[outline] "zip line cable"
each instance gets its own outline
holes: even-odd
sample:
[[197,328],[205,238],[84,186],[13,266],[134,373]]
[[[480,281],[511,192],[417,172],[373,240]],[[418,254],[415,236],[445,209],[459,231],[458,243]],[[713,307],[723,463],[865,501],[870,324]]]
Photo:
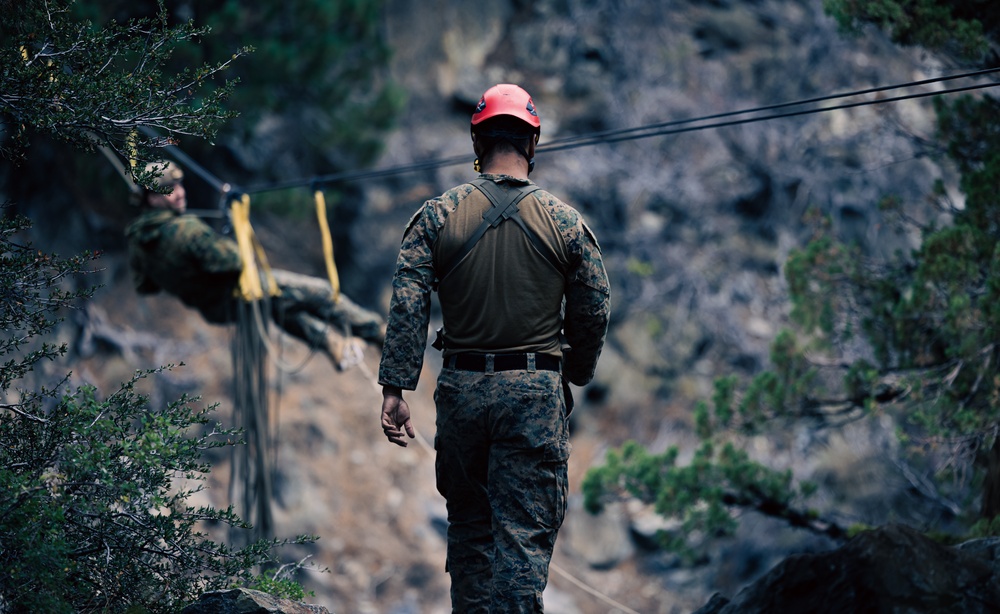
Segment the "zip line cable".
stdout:
[[[610,130],[555,139],[536,148],[537,153],[548,153],[605,143],[612,143],[751,123],[905,100],[936,96],[993,87],[1000,83],[994,82],[921,93],[903,95],[874,100],[861,101],[707,124],[701,122],[825,102],[840,99],[986,75],[1000,72],[1000,66],[970,72],[860,90],[703,116],[657,123],[617,130]],[[462,155],[379,169],[344,171],[327,175],[247,187],[246,192],[252,194],[302,187],[393,176],[423,170],[429,170],[466,163],[469,155]],[[217,179],[213,184],[222,184]]]
[[902,84],[875,87],[844,93],[825,95],[807,99],[709,115],[696,118],[674,120],[638,127],[616,130],[610,130],[583,135],[560,138],[550,141],[537,149],[549,151],[560,149],[563,144],[583,140],[595,140],[600,138],[699,122],[752,113],[756,113],[809,104],[814,104],[831,100],[930,84],[985,75],[1000,71],[1000,67],[996,67],[955,75],[931,78]]
[[[225,193],[230,191],[232,186],[216,177],[206,169],[195,161],[176,145],[167,145],[162,147],[176,160],[186,167],[188,167],[210,185],[219,191]],[[148,127],[142,126],[139,129],[148,136],[154,138],[159,138],[158,134]]]
[[[550,152],[561,151],[598,144],[623,142],[645,138],[677,134],[701,130],[741,125],[774,119],[786,118],[859,107],[962,92],[1000,86],[1000,83],[988,83],[954,88],[932,92],[925,92],[867,101],[862,101],[798,111],[692,126],[677,128],[672,127],[633,134],[626,134],[608,137],[596,137],[551,147],[537,148],[538,152]],[[650,130],[648,126],[629,130]]]
[[252,194],[289,189],[311,185],[321,186],[326,184],[366,179],[392,176],[416,171],[433,169],[461,164],[468,161],[469,155],[462,155],[387,168],[362,171],[346,171],[304,180],[289,180],[291,181],[248,187],[245,192]]
[[[929,97],[993,87],[1000,84],[995,82],[942,90],[802,110],[707,124],[700,122],[824,102],[863,95],[986,75],[1000,72],[1000,66],[970,72],[811,98],[691,118],[662,122],[624,129],[604,131],[555,139],[537,147],[536,153],[548,153],[605,143],[612,143],[757,122],[911,99]],[[252,194],[303,187],[392,176],[462,164],[468,161],[468,154],[378,169],[345,171],[316,177],[252,186],[241,192]],[[165,148],[175,159],[191,169],[213,187],[224,194],[241,190],[219,179],[176,146],[170,145]],[[142,128],[147,135],[157,136],[151,129]]]

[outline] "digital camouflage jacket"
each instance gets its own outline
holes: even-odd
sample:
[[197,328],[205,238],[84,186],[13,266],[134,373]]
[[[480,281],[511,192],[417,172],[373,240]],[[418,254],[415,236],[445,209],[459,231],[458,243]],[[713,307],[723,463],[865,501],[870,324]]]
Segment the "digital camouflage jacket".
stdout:
[[[546,191],[538,190],[525,198],[526,213],[542,212],[543,220],[535,220],[536,227],[553,236],[542,237],[545,242],[557,247],[565,268],[555,280],[563,289],[564,307],[560,321],[558,303],[551,306],[555,327],[559,341],[553,346],[525,347],[525,340],[513,332],[489,348],[449,348],[446,341],[446,351],[540,351],[563,356],[563,372],[570,382],[581,386],[591,380],[605,339],[610,312],[610,289],[598,242],[578,212]],[[431,294],[436,271],[441,265],[437,258],[439,242],[447,233],[444,226],[459,207],[470,206],[480,195],[472,184],[463,184],[424,204],[411,219],[404,233],[393,281],[393,290],[379,376],[380,383],[411,390],[416,387],[422,366],[430,316]],[[503,289],[494,289],[501,268],[516,266],[521,276],[552,276],[551,266],[538,254],[530,263],[483,262],[476,271],[464,273],[462,289],[442,287],[441,300],[463,300],[462,293],[474,295],[489,293],[500,300],[479,305],[486,311],[481,321],[488,322],[501,313],[508,318],[539,319],[517,315],[517,310],[500,304],[505,297]],[[532,182],[502,175],[482,175],[501,184],[524,185]],[[512,223],[504,222],[499,228],[488,231],[487,235],[507,226],[513,240],[526,240]],[[518,322],[512,322],[499,330],[519,331]],[[446,339],[449,321],[445,316]]]
[[135,288],[139,293],[153,293],[163,290],[180,298],[185,304],[198,309],[211,321],[217,321],[233,296],[242,268],[242,264],[235,241],[216,232],[196,216],[159,209],[151,209],[143,212],[126,229],[130,267]]

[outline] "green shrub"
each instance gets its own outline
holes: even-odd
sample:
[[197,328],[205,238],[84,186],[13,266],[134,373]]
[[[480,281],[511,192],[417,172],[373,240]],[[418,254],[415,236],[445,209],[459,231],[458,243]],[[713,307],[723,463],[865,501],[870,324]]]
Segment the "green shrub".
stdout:
[[[153,404],[136,387],[160,370],[140,371],[105,398],[91,385],[68,390],[67,379],[30,390],[19,387],[29,374],[40,375],[42,363],[64,354],[67,347],[38,342],[58,325],[57,313],[90,293],[60,290],[52,285],[79,273],[96,254],[66,260],[36,251],[16,238],[29,224],[22,218],[1,217],[0,222],[0,319],[7,334],[0,341],[0,610],[23,612],[172,612],[204,591],[254,583],[254,568],[272,562],[272,549],[289,542],[282,540],[262,541],[237,549],[212,541],[202,531],[207,522],[246,527],[232,511],[190,506],[187,500],[198,491],[211,466],[201,460],[205,450],[237,443],[240,434],[210,424],[211,407],[197,409],[187,396],[164,406]],[[300,536],[298,543],[314,539]]]

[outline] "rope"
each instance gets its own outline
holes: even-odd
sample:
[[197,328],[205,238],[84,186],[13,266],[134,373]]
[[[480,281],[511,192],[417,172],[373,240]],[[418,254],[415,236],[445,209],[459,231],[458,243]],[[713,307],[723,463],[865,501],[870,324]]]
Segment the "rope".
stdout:
[[[959,79],[981,76],[1000,71],[1000,67],[954,75],[927,79],[907,83],[869,88],[845,93],[825,95],[796,101],[774,104],[680,120],[674,120],[625,129],[609,130],[576,136],[567,137],[551,141],[539,148],[547,151],[555,151],[568,143],[585,140],[589,142],[606,137],[711,120],[734,116],[818,103],[826,101],[900,89]],[[819,110],[831,110],[826,107]],[[877,104],[874,100],[871,104]]]
[[[306,366],[315,354],[315,350],[311,348],[309,353],[298,365],[294,365],[285,361],[281,350],[275,347],[270,339],[268,328],[261,313],[261,309],[254,308],[253,311],[255,325],[262,344],[266,354],[273,359],[277,368],[282,372],[293,374],[298,372]],[[259,302],[254,301],[247,303],[252,306],[259,306]]]
[[640,613],[589,586],[553,562],[550,562],[550,569],[554,571],[567,580],[579,588],[609,605],[618,609],[627,614],[640,614]]
[[235,427],[242,430],[245,436],[244,445],[232,447],[232,475],[229,486],[230,500],[241,500],[241,517],[254,527],[249,535],[233,532],[234,542],[249,537],[251,542],[272,537],[274,527],[271,507],[274,468],[273,455],[276,437],[270,434],[267,378],[262,341],[267,337],[260,334],[248,312],[257,313],[261,302],[267,298],[250,302],[236,301],[237,325],[232,346],[234,401],[233,419]]
[[235,501],[234,490],[241,486],[242,511],[244,519],[252,525],[251,541],[272,538],[274,526],[271,505],[273,494],[273,478],[276,468],[277,432],[272,434],[269,427],[270,415],[265,357],[270,353],[275,359],[275,364],[285,365],[271,345],[266,323],[261,313],[265,304],[270,305],[270,298],[279,295],[280,291],[271,271],[266,255],[250,224],[250,198],[244,193],[239,199],[233,198],[231,202],[232,224],[242,265],[237,293],[242,300],[236,302],[238,316],[232,351],[234,379],[234,423],[245,433],[246,444],[233,451],[232,462],[233,475],[230,481],[230,499]]
[[[998,86],[995,82],[889,98],[864,101],[842,105],[821,107],[796,112],[768,115],[736,121],[702,125],[679,130],[661,130],[664,128],[688,124],[694,124],[720,118],[756,113],[865,95],[955,80],[972,78],[1000,72],[1000,67],[986,69],[956,74],[805,99],[686,119],[655,123],[637,127],[584,134],[551,141],[536,148],[536,154],[548,153],[604,143],[610,143],[694,131],[823,112],[853,107],[887,103],[908,99],[942,95]],[[469,155],[462,155],[381,169],[358,171],[346,171],[317,177],[253,186],[246,190],[251,194],[328,183],[342,182],[387,177],[422,170],[428,170],[467,163]]]
[[[755,117],[739,120],[706,124],[702,122],[740,115],[746,115],[894,90],[983,76],[1000,72],[1000,66],[981,70],[821,96],[678,120],[660,122],[624,129],[603,131],[555,139],[539,146],[535,153],[542,154],[588,146],[683,133],[825,112],[835,110],[964,92],[999,86],[996,82],[895,97],[865,101]],[[245,193],[252,194],[333,183],[382,178],[424,170],[428,170],[468,163],[468,154],[379,169],[346,171],[309,178],[251,186]],[[163,148],[185,167],[189,168],[222,194],[227,195],[234,191],[234,186],[217,178],[174,145],[168,145]],[[156,138],[156,133],[148,127],[142,127],[143,133]],[[672,128],[691,124],[701,124],[681,129]],[[205,212],[205,216],[218,216],[213,212]]]
[[243,194],[240,199],[233,199],[231,206],[233,228],[243,266],[239,280],[239,291],[241,298],[245,301],[259,300],[265,296],[261,278],[261,270],[267,285],[267,296],[277,296],[280,291],[271,273],[267,258],[262,246],[256,236],[250,222],[250,202],[248,194]]
[[[216,177],[175,145],[166,145],[162,148],[167,151],[172,157],[183,165],[191,170],[219,192],[224,194],[231,191],[232,186]],[[149,127],[143,126],[139,128],[148,136],[158,140],[159,135]]]
[[314,192],[316,207],[317,220],[320,228],[322,244],[326,269],[333,293],[333,300],[335,304],[339,302],[340,296],[340,285],[338,273],[335,264],[333,254],[333,245],[327,217],[327,212],[325,199],[322,190],[316,189]]
[[[1000,72],[1000,66],[981,70],[821,96],[678,120],[659,122],[631,128],[603,131],[555,139],[539,146],[535,153],[548,153],[605,143],[610,143],[770,120],[925,97],[937,96],[999,86],[996,82],[890,98],[872,100],[842,105],[821,107],[796,112],[768,115],[736,121],[702,125],[679,130],[662,130],[666,128],[741,115],[754,114],[762,112],[919,86],[983,76]],[[244,190],[249,194],[334,183],[387,177],[424,170],[429,170],[468,163],[468,154],[379,169],[346,171],[303,179],[257,185]],[[194,172],[225,196],[234,190],[234,186],[219,179],[173,144],[163,147],[176,160]],[[149,137],[158,138],[156,132],[147,127],[140,128]],[[215,212],[204,215],[216,216]]]
[[[934,92],[924,92],[866,101],[855,102],[798,111],[707,124],[680,128],[651,129],[646,127],[628,129],[626,134],[619,134],[611,136],[583,137],[576,141],[554,146],[539,147],[538,152],[550,152],[563,151],[598,144],[622,142],[657,136],[661,136],[754,123],[774,119],[787,118],[845,109],[867,106],[976,90],[998,86],[1000,83],[988,83],[955,88]],[[701,122],[701,118],[670,123],[658,124],[671,126],[681,123]]]

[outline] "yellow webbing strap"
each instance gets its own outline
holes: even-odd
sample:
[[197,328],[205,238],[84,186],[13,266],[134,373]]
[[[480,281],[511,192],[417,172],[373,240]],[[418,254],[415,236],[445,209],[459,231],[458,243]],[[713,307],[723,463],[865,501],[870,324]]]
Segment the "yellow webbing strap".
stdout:
[[315,197],[317,218],[320,229],[325,263],[328,276],[331,285],[334,303],[339,302],[340,294],[339,276],[335,265],[333,253],[333,244],[326,214],[327,213],[325,199],[322,190],[316,189],[314,193]]
[[231,203],[232,221],[234,232],[243,266],[239,281],[239,296],[246,301],[258,300],[266,296],[261,281],[261,270],[267,285],[267,295],[276,296],[281,293],[271,271],[267,258],[262,246],[256,236],[250,223],[250,203],[249,196],[244,194],[239,200],[233,199]]

